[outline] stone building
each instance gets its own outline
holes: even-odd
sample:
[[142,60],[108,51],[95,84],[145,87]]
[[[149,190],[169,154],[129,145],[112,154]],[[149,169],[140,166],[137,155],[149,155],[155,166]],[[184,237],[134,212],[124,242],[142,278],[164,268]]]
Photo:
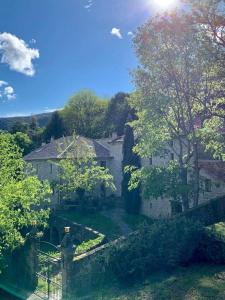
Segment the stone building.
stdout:
[[[123,150],[123,137],[112,136],[114,137],[95,140],[79,137],[76,142],[80,144],[84,142],[88,144],[93,153],[94,156],[101,166],[106,166],[114,178],[114,182],[116,187],[115,196],[121,197],[122,170]],[[57,161],[64,158],[73,145],[73,141],[72,137],[64,137],[57,140],[53,140],[49,143],[42,146],[24,157],[24,159],[32,164],[41,180],[47,179],[51,182],[58,180],[58,170]],[[201,160],[199,161],[200,173],[200,191],[199,204],[215,197],[225,195],[225,162],[212,160],[207,153],[201,152]],[[154,199],[146,199],[142,196],[141,213],[152,218],[163,218],[171,216],[174,210],[181,211],[183,207],[178,203],[175,208],[172,202],[171,199],[162,198]],[[142,166],[166,166],[170,160],[177,160],[176,149],[176,143],[172,142],[168,147],[163,155],[154,156],[147,159],[142,159],[141,162]],[[54,190],[52,201],[52,206],[60,204],[60,197],[58,191]]]
[[[36,173],[41,180],[49,180],[50,183],[57,182],[59,178],[59,170],[57,162],[62,159],[67,157],[67,155],[71,153],[75,143],[79,146],[82,153],[82,144],[89,148],[93,155],[93,156],[101,166],[107,167],[114,178],[114,183],[116,187],[116,191],[114,193],[115,196],[120,197],[121,195],[122,165],[121,167],[122,159],[122,146],[123,140],[117,137],[107,138],[98,140],[81,137],[77,137],[75,142],[74,137],[63,137],[56,140],[51,140],[51,142],[43,145],[37,149],[36,149],[24,157],[25,161],[32,164],[33,167],[36,171]],[[56,188],[53,188],[52,205],[53,206],[60,204],[60,195]],[[98,192],[101,192],[101,187],[99,187]],[[105,193],[111,193],[113,192],[107,191]],[[74,154],[74,158],[76,158],[76,154]]]
[[[199,164],[200,184],[199,205],[211,199],[221,196],[225,195],[225,162],[221,161],[217,161],[212,159],[211,155],[205,152],[201,149],[199,152]],[[183,210],[181,202],[175,203],[170,199],[165,197],[161,198],[153,199],[155,198],[146,199],[142,197],[141,213],[147,216],[154,218],[165,218],[170,217],[173,213],[180,212]],[[176,145],[176,141],[172,141],[168,146],[163,155],[159,155],[151,157],[148,159],[142,159],[142,166],[166,166],[170,161],[179,159],[176,153],[178,153],[178,145]],[[188,172],[188,182],[191,178],[191,172]],[[194,206],[190,202],[190,207]]]

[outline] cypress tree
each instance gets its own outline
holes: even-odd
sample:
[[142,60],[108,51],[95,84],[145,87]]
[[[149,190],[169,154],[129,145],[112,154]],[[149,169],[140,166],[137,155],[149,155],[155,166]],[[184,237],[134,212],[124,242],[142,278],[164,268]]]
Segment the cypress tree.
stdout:
[[[122,195],[124,202],[126,211],[131,214],[138,214],[140,210],[141,199],[140,194],[140,188],[139,188],[129,191],[128,188],[131,175],[128,173],[124,172],[124,168],[127,166],[134,166],[140,168],[141,165],[140,158],[137,154],[133,152],[133,148],[135,145],[135,140],[133,130],[127,123],[125,127],[125,132],[123,148],[123,159],[122,166],[123,170],[122,191]],[[127,121],[129,122],[132,121],[135,117],[133,113],[129,113]]]

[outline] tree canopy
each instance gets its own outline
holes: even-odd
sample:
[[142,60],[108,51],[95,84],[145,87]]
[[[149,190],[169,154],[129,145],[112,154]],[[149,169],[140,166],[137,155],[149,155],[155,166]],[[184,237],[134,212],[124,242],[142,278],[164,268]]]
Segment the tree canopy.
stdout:
[[[101,166],[96,160],[88,142],[84,139],[73,135],[73,142],[69,146],[69,151],[67,151],[66,157],[61,159],[59,163],[60,175],[60,179],[57,186],[66,200],[70,198],[72,193],[77,192],[82,200],[86,192],[88,193],[92,192],[93,193],[96,188],[102,184],[107,188],[114,190],[115,186],[113,182],[113,176],[109,172],[108,168]],[[67,149],[68,145],[64,147]]]
[[[135,38],[135,49],[141,65],[134,74],[137,91],[130,99],[131,106],[136,109],[138,118],[133,124],[139,143],[135,149],[142,156],[147,158],[160,153],[165,156],[165,148],[174,153],[179,167],[179,175],[184,188],[182,198],[184,209],[189,207],[190,196],[187,192],[187,169],[193,173],[193,183],[194,187],[193,198],[194,204],[198,205],[199,187],[199,174],[198,157],[200,144],[213,153],[214,157],[222,158],[223,152],[223,139],[222,132],[223,128],[224,112],[221,108],[224,102],[223,92],[225,81],[221,67],[224,54],[220,47],[208,36],[203,27],[191,21],[187,16],[177,12],[167,13],[151,18],[144,26],[140,27]],[[176,140],[176,149],[169,144],[171,140]]]
[[[0,202],[0,255],[2,261],[5,254],[12,251],[17,247],[23,244],[25,240],[27,229],[31,226],[33,221],[37,221],[37,225],[45,226],[48,218],[48,210],[39,207],[43,205],[47,204],[50,199],[51,190],[47,182],[42,182],[35,176],[32,173],[23,161],[21,152],[15,143],[12,135],[0,133]],[[0,268],[2,267],[4,262],[0,261]]]
[[48,142],[52,139],[51,138],[57,139],[61,137],[65,134],[65,128],[62,117],[59,111],[54,111],[49,122],[44,130],[43,135],[43,139],[46,141],[44,142]]
[[128,101],[129,94],[123,92],[119,92],[113,97],[110,100],[106,114],[106,128],[107,126],[109,132],[112,133],[112,132],[116,132],[118,136],[123,135],[125,130],[125,125],[127,121],[128,115],[131,110],[129,106]]
[[97,96],[95,93],[88,90],[82,90],[70,98],[68,102],[64,108],[62,112],[63,119],[66,127],[67,133],[71,135],[75,132],[80,135],[91,138],[99,138],[104,136],[105,130],[105,115],[108,105],[108,101]]

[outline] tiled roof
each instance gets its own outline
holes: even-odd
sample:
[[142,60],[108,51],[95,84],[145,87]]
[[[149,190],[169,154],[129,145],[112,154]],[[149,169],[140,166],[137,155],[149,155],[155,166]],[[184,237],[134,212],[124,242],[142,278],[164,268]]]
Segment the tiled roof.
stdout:
[[[93,139],[89,139],[82,137],[77,137],[75,141],[74,138],[70,136],[71,137],[65,137],[55,140],[54,140],[49,143],[44,145],[37,149],[36,149],[24,157],[25,161],[56,159],[65,158],[69,152],[73,151],[75,143],[79,146],[80,154],[83,150],[87,150],[87,145],[91,152],[93,153],[94,157],[103,158],[109,158],[111,157],[110,152],[109,150],[97,141]],[[77,155],[73,152],[74,158]]]
[[203,160],[199,162],[199,165],[200,169],[204,170],[204,172],[210,176],[212,178],[217,181],[220,181],[225,182],[225,162],[221,161],[205,161]]

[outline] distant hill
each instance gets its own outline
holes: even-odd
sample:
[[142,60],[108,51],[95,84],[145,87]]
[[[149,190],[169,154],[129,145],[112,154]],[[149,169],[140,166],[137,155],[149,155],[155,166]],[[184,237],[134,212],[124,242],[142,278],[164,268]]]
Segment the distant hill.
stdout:
[[39,126],[41,127],[45,127],[51,118],[52,112],[50,113],[45,113],[34,115],[29,116],[13,117],[4,117],[0,118],[0,130],[10,130],[12,126],[14,123],[19,121],[20,122],[28,123],[28,125],[31,121],[32,117],[35,117],[37,120]]

